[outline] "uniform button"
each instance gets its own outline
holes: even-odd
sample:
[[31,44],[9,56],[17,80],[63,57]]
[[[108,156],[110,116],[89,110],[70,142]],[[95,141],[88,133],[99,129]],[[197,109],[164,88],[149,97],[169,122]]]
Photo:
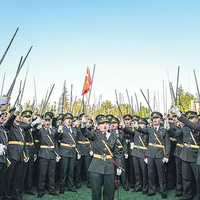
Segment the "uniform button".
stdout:
[[105,150],[107,150],[106,147]]

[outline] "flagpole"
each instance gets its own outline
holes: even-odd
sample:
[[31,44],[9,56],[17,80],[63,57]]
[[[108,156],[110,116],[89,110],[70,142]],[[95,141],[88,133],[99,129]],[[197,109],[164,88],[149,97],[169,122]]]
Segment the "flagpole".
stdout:
[[94,76],[96,65],[95,63],[94,65],[92,77],[92,81],[90,90],[88,100],[86,113],[87,113],[89,105],[91,93],[93,84]]

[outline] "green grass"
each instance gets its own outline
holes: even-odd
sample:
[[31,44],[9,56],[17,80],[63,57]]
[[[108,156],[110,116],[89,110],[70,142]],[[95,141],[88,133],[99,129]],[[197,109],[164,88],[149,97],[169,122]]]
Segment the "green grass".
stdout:
[[[91,200],[91,190],[84,185],[83,185],[81,189],[77,190],[78,191],[77,193],[71,192],[66,191],[63,195],[60,195],[57,197],[52,196],[48,194],[48,191],[45,191],[45,195],[40,199],[45,200]],[[120,188],[119,191],[119,196],[117,199],[117,195],[118,191],[115,192],[115,200],[132,200],[130,199],[141,200],[145,199],[162,200],[161,195],[158,190],[156,193],[156,196],[151,197],[147,197],[147,196],[142,194],[141,192],[136,192],[126,191],[125,192],[123,188]],[[176,199],[175,196],[175,190],[171,190],[173,191],[168,191],[168,200],[172,200]],[[38,200],[38,198],[36,198],[37,195],[34,196],[26,195],[24,193],[23,198],[25,200]],[[35,191],[34,191],[35,193],[37,192]],[[58,193],[58,190],[57,191]]]

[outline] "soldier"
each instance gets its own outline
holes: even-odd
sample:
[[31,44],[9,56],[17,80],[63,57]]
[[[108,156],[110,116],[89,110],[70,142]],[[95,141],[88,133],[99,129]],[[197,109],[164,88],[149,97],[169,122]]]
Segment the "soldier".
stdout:
[[[134,189],[135,187],[135,180],[134,169],[132,161],[131,152],[132,150],[130,148],[130,144],[131,140],[130,142],[131,137],[128,135],[126,135],[126,142],[128,150],[128,158],[126,160],[126,167],[127,175],[129,179],[130,183],[130,188]],[[123,116],[123,120],[125,124],[127,127],[131,127],[132,120],[132,116],[128,114]]]
[[24,187],[24,191],[25,193],[30,195],[34,195],[34,193],[32,191],[32,186],[33,170],[34,162],[36,159],[37,158],[36,151],[34,144],[34,139],[32,133],[32,126],[35,126],[39,125],[40,124],[40,120],[39,118],[32,122],[32,124],[33,125],[28,127],[28,126],[26,125],[31,124],[31,121],[32,111],[28,110],[26,110],[22,112],[22,121],[20,124],[21,127],[24,128],[25,133],[25,137],[24,137],[27,148],[27,155],[29,158],[28,162],[24,163],[23,176]]
[[[113,117],[110,121],[111,127],[111,131],[113,131],[116,135],[118,139],[118,141],[121,145],[122,152],[121,153],[122,157],[121,159],[122,163],[122,167],[125,169],[126,168],[125,163],[125,159],[128,158],[128,152],[125,136],[124,132],[122,130],[118,129],[119,127],[119,119],[115,117]],[[125,190],[126,191],[130,190],[129,189],[128,183],[128,179],[127,175],[126,170],[122,172],[121,176],[123,187]]]
[[178,117],[179,121],[180,121],[185,124],[185,127],[184,127],[180,130],[176,132],[176,136],[181,135],[183,136],[183,146],[182,151],[180,155],[180,157],[182,160],[182,164],[183,186],[183,198],[181,199],[192,199],[195,194],[196,191],[192,187],[193,183],[196,183],[197,189],[197,198],[195,199],[200,199],[200,193],[199,188],[200,184],[199,180],[199,164],[200,166],[199,157],[199,152],[198,154],[200,143],[200,126],[198,122],[198,117],[197,112],[193,111],[189,111],[185,112],[186,116],[182,115],[178,108],[179,107],[174,107],[171,112],[175,113]]
[[[78,160],[77,161],[75,169],[75,173],[76,185],[77,183],[76,189],[80,189],[81,187],[81,174],[82,164],[84,161],[86,174],[87,180],[87,186],[90,187],[90,175],[88,169],[90,165],[92,158],[90,155],[91,148],[91,144],[88,138],[84,137],[80,130],[80,127],[77,126],[76,128],[77,130],[77,140],[78,138],[77,148],[81,155],[80,159]],[[78,117],[80,121],[79,123],[82,123],[82,116],[83,116],[82,114]]]
[[155,195],[156,183],[156,171],[157,169],[159,181],[162,198],[167,198],[166,184],[165,163],[169,162],[170,148],[170,141],[168,133],[161,125],[160,127],[162,116],[162,114],[158,112],[152,112],[151,116],[153,119],[153,126],[150,128],[141,128],[136,122],[135,127],[138,131],[142,133],[149,134],[149,142],[146,153],[145,154],[146,158],[144,160],[148,165],[148,172],[149,188],[149,192],[146,196],[151,196]]
[[64,194],[65,190],[65,182],[67,178],[67,181],[68,191],[77,192],[74,188],[73,180],[74,176],[74,170],[76,159],[80,159],[81,156],[77,148],[77,130],[72,127],[72,123],[73,115],[70,113],[66,113],[64,116],[64,125],[62,129],[61,133],[59,137],[60,143],[59,150],[59,154],[61,157],[61,161],[60,165],[61,169],[60,174],[60,194]]
[[[141,193],[146,194],[147,194],[148,190],[148,182],[147,165],[144,161],[145,155],[147,149],[148,143],[148,134],[144,134],[139,132],[136,130],[132,130],[131,128],[127,127],[123,128],[124,132],[133,136],[133,142],[131,142],[130,147],[132,150],[131,154],[132,156],[134,168],[135,175],[135,179],[136,183],[135,184],[135,188],[133,191],[137,192],[140,191],[144,191]],[[146,119],[142,118],[140,118],[138,122],[139,126],[142,128],[146,128],[148,123],[148,122]]]
[[119,145],[117,142],[117,136],[113,132],[109,132],[109,120],[104,116],[102,117],[98,117],[97,123],[98,123],[98,131],[94,132],[89,131],[86,127],[87,119],[83,117],[82,120],[81,130],[83,135],[89,139],[93,141],[93,147],[94,153],[92,161],[89,168],[90,174],[91,185],[92,193],[92,200],[101,200],[101,193],[102,185],[104,189],[103,194],[103,200],[110,200],[114,199],[115,185],[115,167],[113,163],[114,158],[117,166],[117,175],[121,175],[122,171],[121,157],[120,152]]
[[51,126],[53,117],[53,113],[51,112],[46,112],[44,116],[44,127],[41,127],[38,133],[39,137],[39,142],[40,146],[38,154],[39,162],[39,171],[38,190],[38,194],[37,198],[41,198],[44,194],[44,188],[46,180],[46,175],[48,170],[49,190],[49,194],[54,196],[58,196],[58,195],[55,190],[55,176],[56,164],[60,159],[60,157],[57,152],[57,138],[60,131],[60,129],[56,130],[55,128]]
[[176,176],[176,197],[181,197],[183,194],[183,188],[182,171],[182,161],[180,157],[181,152],[183,147],[183,136],[181,135],[177,137],[176,138],[175,132],[179,130],[185,125],[182,124],[181,126],[177,118],[177,115],[173,114],[173,115],[171,113],[170,117],[172,115],[172,117],[173,118],[169,119],[169,124],[170,128],[169,131],[168,131],[171,137],[174,138],[173,141],[176,141],[176,145],[174,149],[173,154],[175,157]]

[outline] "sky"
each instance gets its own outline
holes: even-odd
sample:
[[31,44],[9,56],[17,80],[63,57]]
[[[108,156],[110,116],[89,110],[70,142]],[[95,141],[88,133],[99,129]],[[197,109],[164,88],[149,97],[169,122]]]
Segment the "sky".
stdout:
[[4,73],[6,73],[5,83],[3,93],[6,94],[14,77],[21,55],[25,56],[32,44],[33,48],[17,80],[12,96],[12,103],[16,98],[18,93],[20,80],[24,80],[28,66],[29,68],[28,77],[22,102],[32,101],[34,94],[34,84],[33,77],[35,77],[38,103],[44,98],[51,85],[56,84],[50,98],[50,102],[58,101],[61,94],[64,80],[66,81],[69,94],[73,83],[73,96],[81,99],[81,94],[87,66],[89,66],[92,75],[94,63],[96,66],[90,103],[97,103],[101,94],[103,101],[109,100],[115,105],[115,89],[123,94],[125,103],[128,103],[126,88],[133,99],[133,104],[136,105],[135,92],[142,105],[147,106],[139,89],[143,89],[145,96],[148,88],[150,92],[150,103],[152,108],[154,92],[159,100],[159,111],[163,113],[163,80],[165,89],[167,86],[167,106],[171,104],[168,82],[168,74],[175,90],[178,65],[180,68],[180,75],[179,82],[185,91],[196,95],[196,88],[193,71],[195,68],[198,80],[200,73],[200,21],[200,1],[176,0],[161,1],[157,0],[127,0],[123,1],[113,0],[41,0],[28,1],[24,0],[9,0],[1,2],[0,13],[0,57],[2,56],[18,26],[19,30],[0,68],[0,88],[2,84]]

